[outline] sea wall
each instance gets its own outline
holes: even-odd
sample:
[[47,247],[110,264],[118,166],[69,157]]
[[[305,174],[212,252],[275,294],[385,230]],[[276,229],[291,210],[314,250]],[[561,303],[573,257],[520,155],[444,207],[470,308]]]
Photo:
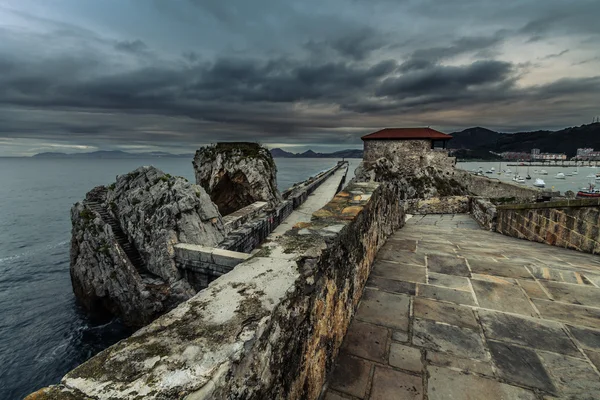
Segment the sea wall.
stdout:
[[354,183],[349,185],[322,209],[314,213],[310,223],[303,223],[284,234],[264,244],[258,254],[239,264],[230,272],[211,283],[209,287],[125,340],[105,350],[66,375],[59,385],[43,389],[31,395],[29,399],[83,398],[158,399],[178,398],[197,399],[315,399],[319,397],[326,376],[331,370],[350,321],[356,309],[376,253],[392,232],[402,226],[404,219],[403,205],[397,200],[405,195],[395,184]]
[[514,198],[520,201],[532,201],[543,194],[541,190],[507,182],[503,182],[497,179],[489,178],[485,176],[478,176],[464,170],[456,169],[454,174],[454,178],[459,181],[471,193],[476,196],[488,198]]
[[497,206],[497,231],[506,235],[528,240],[600,255],[600,199],[581,199],[579,200],[565,200],[540,203],[501,205]]
[[335,166],[328,170],[320,173],[302,182],[296,184],[289,189],[283,192],[282,196],[285,200],[276,207],[259,214],[254,218],[246,220],[244,224],[238,226],[238,228],[228,233],[224,240],[219,243],[217,247],[227,250],[238,252],[249,253],[265,240],[270,233],[276,228],[297,208],[305,202],[309,195],[313,193],[320,185],[332,176],[335,172],[341,168],[347,168],[347,162],[339,162]]

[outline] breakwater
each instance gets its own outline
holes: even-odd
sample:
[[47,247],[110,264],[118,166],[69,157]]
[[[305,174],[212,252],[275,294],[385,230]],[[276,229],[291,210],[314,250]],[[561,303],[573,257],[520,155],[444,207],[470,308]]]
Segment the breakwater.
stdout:
[[258,254],[243,262],[192,298],[137,332],[133,336],[106,350],[66,375],[58,386],[43,389],[31,395],[31,399],[79,398],[84,395],[93,398],[170,398],[174,396],[194,398],[317,398],[331,369],[349,323],[360,298],[377,250],[394,230],[402,226],[404,219],[404,207],[396,200],[403,195],[393,184],[357,183],[350,185],[322,208],[313,214],[311,222],[298,224],[284,235],[270,238]]

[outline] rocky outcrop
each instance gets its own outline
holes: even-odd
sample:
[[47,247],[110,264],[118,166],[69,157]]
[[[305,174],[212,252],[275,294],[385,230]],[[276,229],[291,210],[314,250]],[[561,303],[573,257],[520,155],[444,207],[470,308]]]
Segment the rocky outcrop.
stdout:
[[413,199],[425,199],[434,197],[457,196],[469,195],[469,191],[455,177],[455,172],[454,168],[443,163],[437,166],[429,165],[422,168],[417,165],[412,165],[403,163],[399,160],[395,160],[387,158],[380,158],[372,162],[363,162],[356,168],[354,182],[394,182],[404,188],[405,198],[400,200]]
[[116,182],[108,187],[98,187],[87,194],[85,201],[74,205],[71,214],[72,223],[71,274],[74,290],[78,298],[86,308],[97,311],[105,311],[120,316],[128,324],[137,326],[147,324],[158,316],[194,295],[195,291],[182,277],[175,264],[173,246],[179,242],[214,246],[224,238],[225,230],[221,216],[202,187],[192,184],[180,177],[173,177],[153,167],[141,167],[130,173],[117,177]]
[[276,174],[277,170],[270,151],[256,143],[219,143],[217,144],[201,148],[196,153],[193,162],[197,184],[203,187],[217,206],[222,215],[227,215],[253,203],[259,201],[269,202],[269,207],[273,207],[281,202],[282,198],[277,188]]

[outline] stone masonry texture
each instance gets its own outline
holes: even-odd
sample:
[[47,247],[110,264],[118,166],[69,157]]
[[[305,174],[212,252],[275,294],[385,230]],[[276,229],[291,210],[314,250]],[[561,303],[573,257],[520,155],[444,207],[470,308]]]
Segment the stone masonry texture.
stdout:
[[528,240],[600,255],[600,208],[597,199],[589,200],[564,201],[535,204],[513,205],[498,206],[498,212],[497,231],[506,235]]

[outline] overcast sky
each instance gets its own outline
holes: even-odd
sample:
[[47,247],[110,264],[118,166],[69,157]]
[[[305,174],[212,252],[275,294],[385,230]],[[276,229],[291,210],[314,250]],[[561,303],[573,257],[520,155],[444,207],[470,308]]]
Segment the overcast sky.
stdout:
[[250,140],[293,151],[326,151],[360,147],[360,135],[387,126],[430,126],[448,132],[478,125],[504,131],[559,128],[587,123],[600,113],[600,0],[143,0],[0,0],[0,156],[32,154],[43,151],[71,152],[105,150],[191,152],[202,145],[221,140]]

